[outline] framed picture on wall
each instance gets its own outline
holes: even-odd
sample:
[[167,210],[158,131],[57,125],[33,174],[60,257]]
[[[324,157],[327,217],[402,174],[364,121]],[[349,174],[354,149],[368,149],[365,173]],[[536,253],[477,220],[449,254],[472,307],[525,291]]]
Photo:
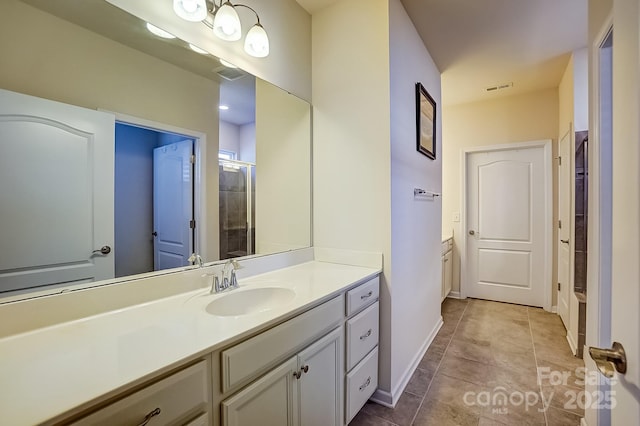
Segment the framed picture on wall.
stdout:
[[426,90],[422,84],[418,82],[416,85],[416,122],[417,150],[431,159],[436,159],[436,103]]

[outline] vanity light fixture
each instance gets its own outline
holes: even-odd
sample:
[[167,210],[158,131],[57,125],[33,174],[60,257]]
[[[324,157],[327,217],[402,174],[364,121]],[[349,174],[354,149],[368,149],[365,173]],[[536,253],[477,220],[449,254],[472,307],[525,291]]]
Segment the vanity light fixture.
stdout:
[[167,39],[175,39],[176,37],[172,34],[157,27],[147,22],[146,25],[147,28],[150,32],[159,37]]
[[174,12],[180,17],[188,21],[195,22],[199,22],[205,19],[208,13],[208,9],[206,4],[206,0],[173,0],[173,6]]
[[[216,0],[211,1],[212,8],[208,10],[206,0],[173,0],[174,10],[177,15],[186,20],[194,22],[203,22],[212,29],[214,34],[219,38],[226,41],[236,41],[241,39],[242,35],[242,28],[237,9],[241,7],[248,9],[254,13],[257,21],[249,30],[245,36],[244,47],[245,52],[254,57],[262,58],[268,56],[270,48],[268,36],[263,26],[261,25],[259,16],[255,10],[251,7],[243,4],[232,4],[230,0],[221,0],[219,5]],[[208,23],[207,18],[209,12],[213,17],[213,23]]]

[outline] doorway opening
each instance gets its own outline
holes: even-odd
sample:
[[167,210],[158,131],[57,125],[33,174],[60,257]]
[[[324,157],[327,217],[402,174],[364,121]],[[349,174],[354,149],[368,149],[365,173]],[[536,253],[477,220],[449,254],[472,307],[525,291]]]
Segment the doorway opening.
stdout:
[[195,138],[188,136],[117,121],[115,131],[114,233],[115,277],[119,277],[190,265],[188,258],[195,248],[194,186]]

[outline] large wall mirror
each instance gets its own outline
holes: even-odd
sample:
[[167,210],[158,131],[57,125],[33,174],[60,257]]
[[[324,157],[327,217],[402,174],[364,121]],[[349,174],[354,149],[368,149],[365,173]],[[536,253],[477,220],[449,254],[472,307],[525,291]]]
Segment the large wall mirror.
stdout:
[[187,267],[191,253],[199,253],[205,262],[284,251],[311,246],[311,106],[306,102],[191,45],[147,26],[144,22],[103,0],[3,0],[0,5],[0,193],[0,302],[58,292],[66,289],[120,281],[141,274]]

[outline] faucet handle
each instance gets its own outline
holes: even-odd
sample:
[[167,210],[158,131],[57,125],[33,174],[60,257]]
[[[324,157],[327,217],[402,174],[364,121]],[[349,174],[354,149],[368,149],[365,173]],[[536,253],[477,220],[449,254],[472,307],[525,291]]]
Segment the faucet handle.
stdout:
[[238,283],[235,269],[234,268],[231,272],[231,276],[230,280],[229,287],[233,288],[237,288],[239,285]]

